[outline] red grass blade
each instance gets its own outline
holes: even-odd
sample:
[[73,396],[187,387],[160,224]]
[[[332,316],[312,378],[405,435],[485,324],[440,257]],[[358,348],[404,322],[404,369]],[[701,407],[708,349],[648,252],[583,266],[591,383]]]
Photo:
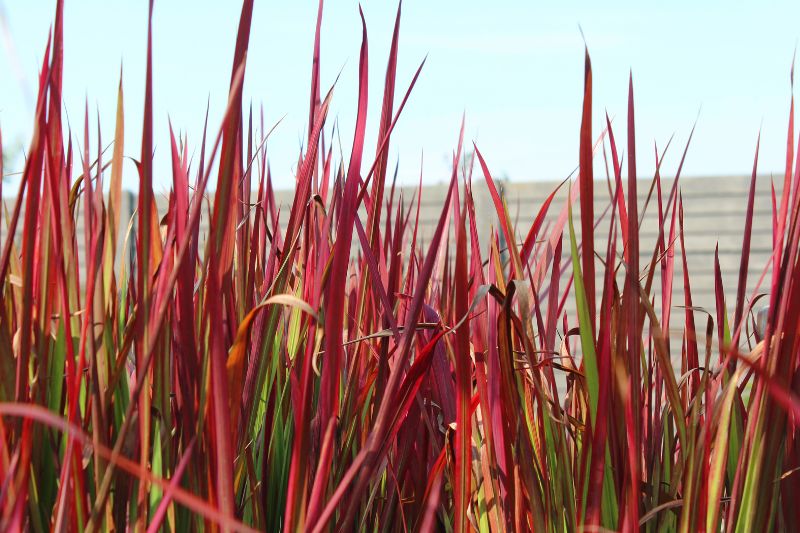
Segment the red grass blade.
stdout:
[[310,98],[310,102],[308,132],[308,141],[311,142],[314,130],[314,123],[318,113],[321,104],[320,97],[320,51],[321,29],[323,10],[323,0],[319,0],[317,15],[312,66],[312,76]]
[[736,303],[733,325],[735,332],[731,342],[733,346],[737,346],[741,329],[741,324],[743,317],[743,311],[750,257],[750,250],[753,221],[758,157],[760,144],[760,133],[759,133],[756,146],[750,185],[748,195],[743,239],[738,281]]
[[[639,237],[638,214],[637,176],[635,144],[634,108],[632,74],[629,80],[628,118],[628,250],[625,291],[624,295],[627,324],[625,328],[628,334],[627,345],[627,365],[631,382],[636,385],[631,388],[630,407],[633,413],[633,427],[628,427],[629,444],[640,442],[641,432],[639,413],[641,408],[640,389],[641,377],[640,360],[641,330],[639,318]],[[630,486],[635,489],[639,484],[639,463],[635,462],[629,465]],[[628,525],[638,524],[639,516],[635,501],[628,501]]]
[[[468,530],[467,509],[470,499],[472,452],[470,401],[472,397],[472,367],[470,354],[469,327],[461,327],[456,332],[455,348],[456,402],[457,408],[456,431],[455,479],[454,483],[455,503],[455,531],[460,533]],[[458,317],[467,316],[468,307],[467,266],[467,251],[465,221],[466,211],[463,211],[457,222],[456,231],[456,256],[454,285],[455,297],[455,312]]]
[[513,279],[522,278],[523,274],[522,267],[522,262],[516,244],[516,240],[509,224],[509,219],[505,205],[498,192],[490,172],[477,146],[473,143],[475,154],[478,158],[482,170],[494,204],[503,234],[506,240],[507,246],[512,258],[510,278]]
[[227,348],[221,319],[222,311],[217,294],[222,294],[229,291],[231,262],[233,258],[233,233],[235,229],[235,220],[227,212],[236,196],[235,180],[239,177],[234,173],[237,165],[241,123],[242,84],[236,82],[237,73],[244,70],[252,20],[253,0],[244,0],[242,8],[232,68],[230,95],[232,114],[227,117],[223,129],[219,175],[211,225],[212,235],[210,246],[211,251],[207,281],[207,291],[211,296],[205,300],[206,306],[205,320],[209,326],[212,398],[214,437],[217,446],[216,469],[216,490],[220,508],[225,514],[234,515],[233,459],[230,418],[228,381],[226,369]]
[[581,227],[582,272],[586,293],[589,315],[592,319],[591,325],[593,337],[596,329],[595,316],[596,318],[594,251],[594,193],[592,127],[592,74],[590,56],[586,47],[585,52],[585,65],[583,106],[580,135],[579,162],[580,202]]
[[[152,48],[152,28],[153,0],[149,0],[146,72],[141,154],[138,167],[140,176],[138,208],[137,273],[137,294],[139,299],[136,322],[137,340],[135,344],[137,369],[137,380],[147,383],[149,370],[144,366],[144,351],[151,337],[148,327],[151,312],[150,305],[152,270],[151,262],[152,250],[153,207],[152,172],[153,143]],[[146,394],[139,397],[138,413],[140,413],[139,426],[140,455],[139,460],[141,468],[145,468],[149,460],[150,444],[150,397]],[[139,527],[143,527],[146,516],[144,506],[148,491],[145,483],[140,483],[138,495],[138,514],[140,518]]]
[[[361,12],[362,30],[362,42],[360,59],[358,111],[353,145],[345,183],[342,211],[338,221],[337,236],[333,253],[333,260],[329,279],[338,280],[346,280],[357,205],[356,203],[366,125],[368,89],[368,46],[366,24]],[[320,394],[320,416],[325,425],[338,414],[339,406],[339,377],[342,359],[342,333],[344,317],[345,283],[337,282],[329,285],[327,289],[326,305],[328,312],[325,319],[325,356],[323,364]]]

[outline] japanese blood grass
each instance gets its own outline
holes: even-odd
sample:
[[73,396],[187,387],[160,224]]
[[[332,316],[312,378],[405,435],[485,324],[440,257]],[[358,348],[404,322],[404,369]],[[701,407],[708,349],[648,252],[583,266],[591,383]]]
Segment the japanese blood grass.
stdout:
[[[16,200],[6,213],[0,279],[3,298],[0,306],[0,529],[43,530],[710,531],[790,530],[800,520],[798,331],[800,321],[800,164],[794,159],[793,107],[790,110],[786,170],[779,198],[773,188],[773,252],[768,265],[752,265],[762,276],[758,286],[747,286],[758,157],[758,142],[744,221],[744,238],[735,302],[725,302],[722,268],[715,262],[716,311],[697,324],[685,249],[680,177],[688,142],[668,193],[663,191],[658,148],[652,181],[637,182],[633,79],[629,85],[626,154],[618,152],[611,120],[600,133],[592,126],[592,66],[586,52],[577,180],[563,186],[569,190],[564,205],[554,205],[555,190],[539,207],[531,227],[518,227],[511,218],[484,155],[473,149],[497,216],[497,230],[480,242],[471,164],[462,156],[464,125],[453,158],[451,179],[433,234],[424,245],[420,234],[420,191],[407,203],[388,176],[390,138],[421,69],[403,86],[403,96],[395,106],[401,11],[398,8],[383,89],[383,104],[374,156],[365,151],[369,72],[367,28],[364,22],[359,68],[359,98],[349,163],[335,159],[327,120],[333,90],[323,94],[320,74],[322,6],[320,1],[311,73],[307,143],[298,157],[294,202],[281,226],[264,141],[264,121],[244,110],[242,100],[253,0],[244,0],[222,124],[211,137],[201,131],[200,157],[190,164],[188,141],[169,132],[154,132],[153,120],[152,27],[149,26],[141,150],[125,150],[123,93],[121,80],[111,158],[107,161],[98,127],[96,148],[90,146],[87,112],[80,151],[62,133],[63,0],[57,1],[54,28],[43,55],[34,130]],[[153,193],[153,145],[156,134],[169,134],[173,182],[167,212],[158,214]],[[125,154],[139,152],[137,222],[121,220],[122,165]],[[593,160],[601,146],[611,165],[607,198],[594,187]],[[761,333],[749,335],[753,305],[763,290],[770,294],[767,321]],[[657,209],[658,236],[651,251],[639,239],[644,211]],[[676,253],[681,254],[683,301],[672,302]],[[681,309],[681,342],[668,338],[672,309]],[[205,208],[210,230],[204,244],[198,227]],[[649,186],[648,201],[639,206],[637,185]],[[566,299],[575,298],[578,314],[564,312]],[[208,190],[211,171],[217,171],[216,189]],[[562,249],[570,249],[571,261],[562,261]]]

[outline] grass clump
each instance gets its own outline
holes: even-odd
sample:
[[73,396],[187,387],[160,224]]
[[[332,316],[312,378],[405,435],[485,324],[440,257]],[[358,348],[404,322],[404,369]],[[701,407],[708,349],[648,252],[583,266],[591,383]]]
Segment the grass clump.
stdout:
[[[454,156],[452,177],[432,236],[422,243],[419,196],[405,203],[389,175],[388,151],[393,130],[420,71],[396,92],[400,10],[392,37],[375,155],[365,150],[368,56],[366,24],[360,58],[358,107],[350,161],[337,161],[330,146],[329,103],[319,72],[320,26],[318,21],[312,66],[308,136],[298,160],[295,196],[282,225],[262,141],[241,103],[253,2],[244,0],[232,66],[229,101],[220,128],[203,133],[200,157],[190,165],[186,143],[170,134],[173,178],[167,213],[157,212],[153,191],[152,45],[149,29],[137,216],[126,232],[120,216],[122,162],[132,143],[123,138],[124,109],[121,86],[112,154],[89,147],[87,118],[81,152],[64,136],[61,112],[63,1],[59,2],[41,70],[34,128],[16,201],[9,209],[0,262],[0,525],[3,530],[312,530],[576,531],[580,530],[735,531],[789,530],[799,521],[798,374],[800,167],[795,160],[791,121],[782,195],[774,196],[772,255],[762,279],[770,306],[764,330],[749,335],[758,287],[747,287],[756,169],[750,187],[736,300],[726,303],[718,261],[716,311],[697,324],[684,248],[680,168],[664,197],[658,168],[651,184],[657,191],[659,233],[652,249],[641,243],[638,205],[633,83],[629,91],[625,158],[616,145],[611,122],[593,128],[591,63],[587,52],[578,173],[562,206],[547,197],[530,227],[516,227],[478,147],[476,171],[492,196],[499,228],[481,243],[475,213],[472,165],[463,165],[463,127]],[[607,198],[594,190],[593,154],[602,141],[612,160]],[[684,301],[672,302],[672,283],[683,284]],[[567,298],[575,298],[577,314],[564,311]],[[682,263],[683,278],[674,280],[675,261]],[[679,340],[664,333],[681,323]],[[594,212],[598,195],[609,209]]]

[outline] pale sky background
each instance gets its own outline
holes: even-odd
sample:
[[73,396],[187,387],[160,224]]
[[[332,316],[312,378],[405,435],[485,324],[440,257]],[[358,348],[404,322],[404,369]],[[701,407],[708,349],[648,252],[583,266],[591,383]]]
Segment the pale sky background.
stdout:
[[[559,2],[544,6],[528,1],[473,2],[408,0],[403,4],[397,88],[398,102],[423,56],[430,56],[393,137],[392,164],[399,158],[401,181],[415,184],[424,149],[424,182],[437,183],[446,180],[462,114],[466,113],[466,141],[476,141],[495,176],[520,181],[564,178],[577,164],[583,77],[583,30],[594,65],[594,135],[600,134],[605,109],[615,120],[615,135],[624,141],[628,72],[634,71],[639,176],[651,176],[654,168],[653,142],[662,148],[672,133],[676,135],[661,172],[672,175],[698,110],[700,117],[683,175],[749,174],[758,130],[763,128],[760,171],[782,173],[790,96],[789,76],[792,56],[800,31],[800,2],[776,2],[732,7],[726,3],[670,2],[668,7],[649,3]],[[211,98],[210,129],[215,132],[226,100],[240,1],[156,0],[154,16],[154,95],[157,189],[169,189],[167,118],[196,145],[200,140],[206,103]],[[84,103],[89,100],[91,125],[99,111],[105,143],[113,138],[116,95],[120,64],[124,63],[126,155],[139,157],[146,46],[146,0],[66,0],[64,106],[81,141]],[[256,0],[245,84],[245,99],[263,107],[268,127],[286,115],[267,145],[277,188],[291,187],[299,148],[306,129],[316,1],[271,2]],[[11,148],[27,146],[31,132],[37,73],[54,13],[55,0],[0,0],[3,42],[0,51],[0,124],[5,145]],[[330,0],[324,10],[321,58],[323,93],[342,70],[328,124],[338,119],[344,151],[350,150],[356,105],[360,26],[356,1]],[[365,167],[374,153],[388,50],[396,3],[366,0],[363,7],[369,31],[370,105]],[[138,181],[132,164],[125,169],[125,186],[134,190]],[[604,176],[601,156],[595,161],[600,176]],[[21,170],[21,159],[5,172]]]

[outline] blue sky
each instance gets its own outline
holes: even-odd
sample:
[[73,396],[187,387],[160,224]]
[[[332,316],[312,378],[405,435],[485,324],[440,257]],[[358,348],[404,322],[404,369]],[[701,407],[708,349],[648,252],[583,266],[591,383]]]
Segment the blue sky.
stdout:
[[[476,142],[496,176],[522,181],[564,178],[577,164],[583,73],[583,31],[592,57],[594,77],[594,131],[599,135],[605,110],[615,119],[615,135],[624,136],[628,72],[633,71],[635,93],[639,177],[653,174],[653,142],[662,148],[673,133],[676,137],[661,169],[671,175],[699,109],[700,117],[683,175],[747,174],[751,168],[757,133],[762,127],[761,171],[782,171],[790,93],[789,72],[800,29],[800,2],[768,3],[733,8],[723,3],[670,2],[669,7],[646,3],[557,2],[546,5],[523,1],[476,2],[406,0],[403,6],[397,88],[401,95],[426,53],[429,59],[393,137],[392,161],[400,159],[401,180],[416,183],[423,151],[425,183],[445,181],[462,114],[466,113],[466,140]],[[225,103],[240,2],[159,0],[154,11],[154,96],[157,186],[163,191],[169,187],[167,119],[195,145],[200,139],[206,104],[210,99],[210,126],[216,130]],[[141,136],[147,1],[66,0],[64,106],[75,128],[82,124],[84,103],[88,98],[91,124],[99,111],[104,141],[112,139],[119,70],[123,63],[126,118],[126,155],[138,156]],[[298,151],[305,133],[316,1],[272,2],[256,1],[245,85],[245,99],[263,107],[267,127],[286,116],[267,144],[277,187],[291,187]],[[4,28],[0,53],[0,125],[6,145],[26,146],[32,121],[35,78],[53,15],[54,0],[0,0]],[[325,4],[322,41],[322,82],[325,90],[342,71],[330,117],[338,121],[345,156],[351,144],[357,92],[358,57],[361,35],[356,1],[332,0]],[[396,3],[368,0],[363,5],[369,33],[370,103],[368,153],[373,153],[386,63]],[[133,166],[125,169],[125,186],[136,188]]]

